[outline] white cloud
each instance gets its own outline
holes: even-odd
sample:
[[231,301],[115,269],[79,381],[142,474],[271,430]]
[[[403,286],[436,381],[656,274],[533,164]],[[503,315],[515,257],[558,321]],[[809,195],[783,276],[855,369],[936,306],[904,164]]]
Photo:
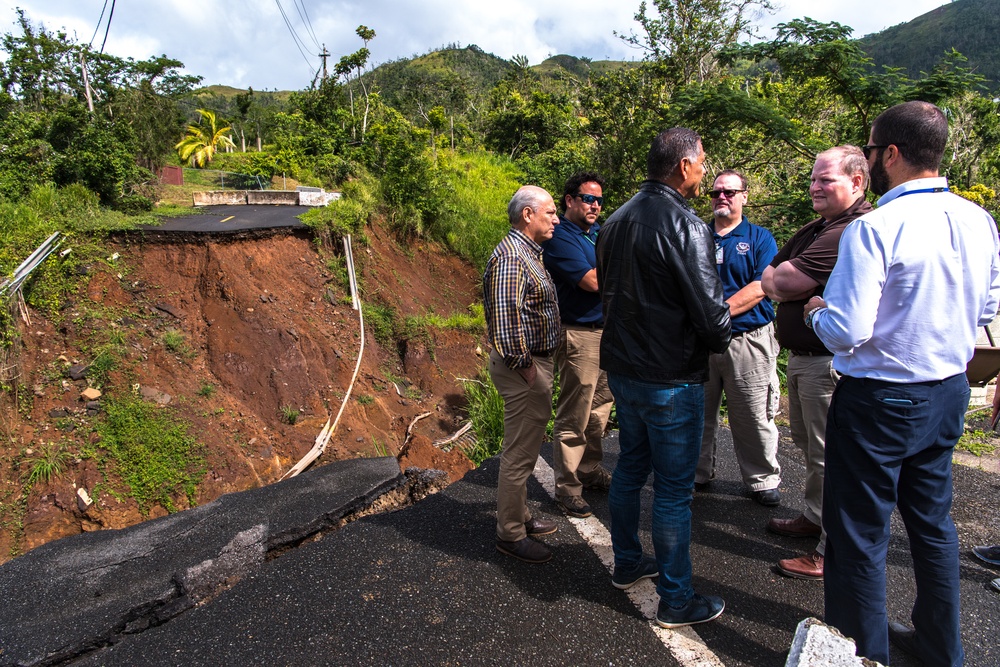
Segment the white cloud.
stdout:
[[[493,4],[472,0],[425,0],[419,3],[389,0],[280,0],[286,15],[304,44],[305,59],[295,44],[274,0],[129,0],[117,2],[105,50],[118,56],[144,59],[163,54],[184,62],[188,72],[204,76],[204,84],[221,83],[240,87],[300,89],[308,85],[319,64],[319,50],[296,8],[304,6],[317,41],[333,54],[328,66],[362,46],[353,30],[363,23],[378,33],[370,45],[373,64],[427,52],[451,43],[472,44],[506,59],[523,53],[533,65],[552,55],[564,53],[596,59],[634,59],[642,56],[614,35],[614,31],[627,34],[638,28],[633,18],[640,1],[611,2],[592,0],[514,0]],[[911,19],[942,4],[945,0],[888,0],[879,4],[868,0],[845,0],[835,3],[789,0],[777,15],[762,18],[761,24],[768,26],[806,15],[821,21],[835,20],[854,27],[856,37]],[[64,28],[81,42],[91,40],[105,0],[18,0],[30,19],[52,31]],[[15,9],[0,10],[0,23],[14,31]],[[104,23],[94,41],[98,49],[104,34]]]

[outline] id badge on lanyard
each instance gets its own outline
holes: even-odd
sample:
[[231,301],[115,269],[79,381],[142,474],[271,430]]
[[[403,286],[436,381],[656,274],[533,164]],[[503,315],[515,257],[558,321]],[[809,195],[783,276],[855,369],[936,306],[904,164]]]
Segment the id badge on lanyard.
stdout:
[[720,243],[716,242],[716,261],[717,265],[723,265],[724,253],[723,247]]

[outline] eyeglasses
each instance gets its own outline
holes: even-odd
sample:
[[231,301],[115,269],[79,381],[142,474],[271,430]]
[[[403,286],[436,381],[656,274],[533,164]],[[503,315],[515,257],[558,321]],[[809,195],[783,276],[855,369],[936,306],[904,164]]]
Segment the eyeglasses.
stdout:
[[732,198],[738,193],[746,192],[746,189],[720,189],[716,190],[712,190],[707,193],[711,198],[715,199],[720,198],[723,194],[728,198]]
[[591,205],[595,203],[599,206],[603,206],[603,197],[587,194],[578,193],[574,195],[575,198],[579,198],[584,204]]
[[881,145],[865,145],[861,147],[861,149],[866,160],[869,159],[872,152],[877,149],[883,149],[887,148],[891,145],[900,146],[905,146],[905,143],[895,143],[897,144]]

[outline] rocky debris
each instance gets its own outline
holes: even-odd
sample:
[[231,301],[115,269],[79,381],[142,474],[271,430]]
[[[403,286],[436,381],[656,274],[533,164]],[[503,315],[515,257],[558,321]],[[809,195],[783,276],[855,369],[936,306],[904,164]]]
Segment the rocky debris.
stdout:
[[92,387],[88,387],[81,392],[81,396],[83,400],[90,401],[94,401],[98,399],[102,396],[102,392],[97,389]]
[[178,310],[169,304],[161,302],[156,302],[153,307],[157,310],[172,316],[173,317],[178,320],[183,319],[183,314]]
[[67,373],[72,380],[76,381],[85,379],[89,369],[89,365],[78,364],[70,366],[67,370]]
[[144,386],[140,388],[140,395],[145,399],[156,403],[160,405],[166,405],[170,403],[172,399],[172,396],[155,388]]
[[56,419],[68,417],[70,414],[70,410],[65,407],[60,407],[51,409],[48,414],[50,418]]
[[84,488],[80,487],[77,491],[78,506],[81,512],[86,512],[93,504],[93,500]]

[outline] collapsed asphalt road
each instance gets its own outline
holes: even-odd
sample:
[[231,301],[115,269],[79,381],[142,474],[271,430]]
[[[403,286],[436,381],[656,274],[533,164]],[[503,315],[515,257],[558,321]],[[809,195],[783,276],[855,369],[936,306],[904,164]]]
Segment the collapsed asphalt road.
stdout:
[[[686,629],[680,638],[706,645],[695,658],[668,645],[623,592],[612,587],[606,566],[576,528],[581,524],[558,513],[541,479],[529,481],[529,501],[539,514],[557,519],[560,531],[543,539],[554,549],[552,562],[533,566],[498,554],[493,548],[496,459],[449,487],[399,511],[370,515],[313,539],[386,490],[413,487],[393,471],[394,459],[366,459],[332,464],[270,487],[224,497],[209,505],[123,530],[88,534],[48,544],[0,567],[0,584],[9,602],[0,611],[0,664],[151,665],[286,664],[610,665],[655,664],[783,665],[797,622],[809,616],[822,617],[822,583],[783,578],[772,570],[776,560],[813,547],[811,541],[770,535],[763,528],[770,515],[793,517],[801,506],[803,465],[797,451],[784,439],[779,453],[783,469],[783,506],[771,511],[752,502],[741,486],[729,443],[722,443],[720,472],[711,493],[695,495],[692,554],[696,589],[725,598],[728,607],[718,621]],[[979,470],[955,467],[956,516],[962,548],[963,635],[970,667],[1000,665],[1000,596],[986,586],[999,573],[981,566],[968,552],[975,543],[1000,542],[1000,477]],[[906,621],[914,593],[905,533],[896,518],[889,553],[889,617]],[[600,525],[609,522],[605,495],[587,495]],[[615,433],[605,441],[609,465],[614,466],[617,443]],[[892,665],[914,664],[895,652]]]

